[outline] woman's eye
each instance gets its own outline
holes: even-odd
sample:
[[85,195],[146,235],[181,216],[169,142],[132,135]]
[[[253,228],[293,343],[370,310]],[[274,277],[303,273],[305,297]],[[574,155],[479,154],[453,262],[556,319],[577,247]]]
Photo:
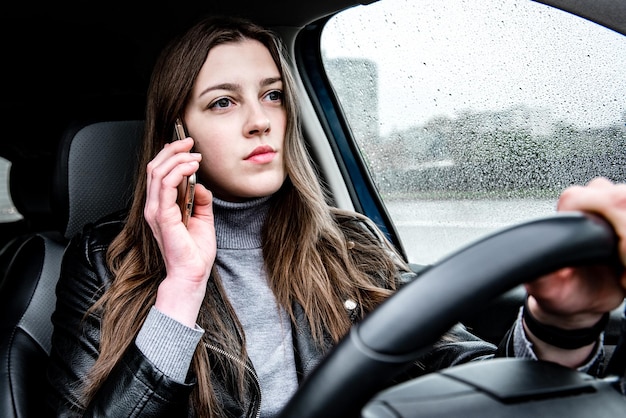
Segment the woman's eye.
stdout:
[[272,90],[274,91],[270,91],[266,96],[266,98],[270,101],[278,102],[282,102],[283,96],[283,92],[279,90]]
[[232,102],[231,101],[230,99],[226,98],[220,98],[214,102],[208,107],[213,108],[226,108],[230,106]]

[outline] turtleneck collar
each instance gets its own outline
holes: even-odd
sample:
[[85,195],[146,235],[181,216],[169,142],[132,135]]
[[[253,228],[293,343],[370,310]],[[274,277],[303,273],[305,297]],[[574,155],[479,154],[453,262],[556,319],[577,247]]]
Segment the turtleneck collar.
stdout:
[[215,223],[217,246],[218,249],[249,249],[261,247],[261,230],[267,216],[269,209],[271,196],[269,196],[242,202],[229,202],[213,197],[213,208]]

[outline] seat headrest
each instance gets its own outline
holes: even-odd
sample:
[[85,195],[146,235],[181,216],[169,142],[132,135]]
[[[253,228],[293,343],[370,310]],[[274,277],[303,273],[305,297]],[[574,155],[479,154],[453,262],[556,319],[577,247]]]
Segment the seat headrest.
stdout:
[[125,120],[119,121],[75,122],[65,132],[60,143],[53,180],[51,206],[59,229],[67,239],[80,232],[85,224],[96,221],[103,216],[128,207],[132,196],[144,125],[142,120]]
[[[49,177],[53,170],[53,162],[49,159],[40,159],[35,161],[25,160],[12,163],[10,168],[9,183],[10,194],[11,200],[16,210],[28,223],[30,228],[34,230],[43,230],[52,229],[51,222],[51,207],[50,203],[51,185],[49,181]],[[48,174],[46,178],[42,178],[42,173]]]

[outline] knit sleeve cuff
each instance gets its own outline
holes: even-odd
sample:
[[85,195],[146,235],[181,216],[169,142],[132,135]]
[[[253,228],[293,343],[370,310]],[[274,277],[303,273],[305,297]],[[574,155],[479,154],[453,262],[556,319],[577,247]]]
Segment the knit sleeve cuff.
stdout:
[[145,321],[136,338],[135,343],[140,351],[163,373],[177,382],[184,383],[186,379],[194,352],[205,330],[197,326],[190,328],[164,314],[152,307]]
[[[513,336],[513,344],[515,357],[522,358],[530,358],[536,360],[538,359],[533,349],[533,344],[527,337],[525,333],[522,320],[524,307],[521,307],[514,327]],[[599,337],[593,353],[589,357],[587,362],[577,368],[578,371],[583,372],[588,372],[595,368],[603,355],[603,340],[604,334],[602,333]]]

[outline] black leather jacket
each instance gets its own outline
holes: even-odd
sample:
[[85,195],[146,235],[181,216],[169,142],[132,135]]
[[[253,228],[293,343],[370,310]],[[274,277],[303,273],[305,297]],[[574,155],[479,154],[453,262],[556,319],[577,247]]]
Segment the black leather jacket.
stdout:
[[[84,319],[86,311],[111,283],[112,277],[106,266],[105,256],[109,243],[120,231],[123,225],[122,217],[113,217],[86,228],[83,233],[73,239],[67,249],[57,290],[58,301],[53,317],[54,330],[48,377],[51,388],[47,403],[56,411],[55,416],[150,417],[173,417],[194,416],[189,407],[189,397],[196,380],[192,375],[184,385],[174,381],[155,368],[133,344],[127,351],[86,411],[80,408],[77,396],[78,385],[93,365],[99,354],[100,318],[92,315]],[[441,343],[416,365],[410,376],[425,373],[475,359],[494,356],[496,347],[477,338],[458,325],[451,332],[456,341]],[[294,346],[297,371],[300,381],[317,365],[325,352],[330,346],[321,349],[314,344],[302,311],[297,307],[299,327],[294,327]],[[236,403],[217,375],[213,382],[220,398],[232,417],[254,417],[259,408],[257,396],[243,405]]]

